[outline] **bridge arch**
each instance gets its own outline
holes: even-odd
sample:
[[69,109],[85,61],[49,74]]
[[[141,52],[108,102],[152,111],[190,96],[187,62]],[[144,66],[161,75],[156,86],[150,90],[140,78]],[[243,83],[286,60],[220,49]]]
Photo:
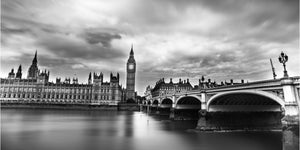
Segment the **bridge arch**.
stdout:
[[213,105],[232,105],[230,104],[236,105],[240,104],[260,105],[280,105],[282,109],[284,106],[284,100],[277,96],[267,92],[263,91],[254,91],[248,90],[246,91],[237,91],[225,92],[217,94],[211,97],[207,102],[207,108],[209,112],[210,110],[210,106]]
[[158,100],[154,100],[152,103],[152,105],[158,105],[159,103],[159,101]]
[[[193,102],[198,103],[199,101],[201,105],[201,98],[195,95],[186,95],[188,96],[185,95],[180,97],[176,100],[176,104],[178,104],[178,102],[182,103],[183,101],[181,100],[192,99],[193,99]],[[198,101],[195,101],[196,100]]]
[[170,98],[166,98],[162,100],[161,103],[162,104],[173,104],[173,102]]
[[177,101],[175,107],[177,109],[181,109],[196,110],[200,110],[201,108],[201,103],[200,99],[196,98],[198,97],[190,96],[183,96],[185,97],[180,97]]

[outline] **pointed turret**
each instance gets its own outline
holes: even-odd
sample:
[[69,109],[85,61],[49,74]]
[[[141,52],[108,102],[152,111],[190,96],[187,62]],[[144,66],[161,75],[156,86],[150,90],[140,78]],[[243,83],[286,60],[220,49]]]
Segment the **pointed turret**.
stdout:
[[32,62],[32,64],[37,64],[37,50],[36,50],[34,58]]
[[90,71],[88,80],[91,80],[91,73]]
[[33,57],[32,63],[29,69],[28,70],[28,74],[27,78],[30,79],[36,79],[37,78],[39,74],[39,70],[37,64],[37,50],[35,53],[34,59]]
[[22,77],[22,67],[20,63],[18,70],[16,74],[16,78],[21,79]]
[[92,84],[92,75],[90,71],[88,79],[88,84]]
[[130,55],[134,55],[133,49],[133,45],[132,43],[131,48]]

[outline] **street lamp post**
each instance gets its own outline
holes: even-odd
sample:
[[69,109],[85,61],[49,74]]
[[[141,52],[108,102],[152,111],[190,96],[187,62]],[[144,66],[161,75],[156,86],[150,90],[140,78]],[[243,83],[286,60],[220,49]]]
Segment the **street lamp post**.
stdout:
[[288,73],[287,72],[285,63],[288,61],[288,57],[285,53],[281,52],[281,55],[280,53],[278,60],[279,58],[279,62],[283,64],[284,70],[284,77],[288,77]]

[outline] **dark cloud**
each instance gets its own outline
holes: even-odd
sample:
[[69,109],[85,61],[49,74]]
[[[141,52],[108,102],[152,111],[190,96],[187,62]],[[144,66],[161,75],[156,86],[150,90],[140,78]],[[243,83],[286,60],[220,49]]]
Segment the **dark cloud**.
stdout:
[[121,39],[121,35],[120,35],[116,33],[111,33],[98,31],[92,30],[88,30],[84,33],[83,34],[83,38],[90,44],[96,44],[100,43],[105,47],[111,47],[111,41],[115,39]]
[[1,23],[1,30],[2,34],[22,34],[27,33],[32,31],[28,28],[15,28],[9,27],[3,23]]
[[44,37],[37,41],[37,44],[43,47],[49,51],[50,52],[60,57],[72,58],[91,59],[95,60],[96,59],[103,60],[108,60],[117,59],[124,56],[126,54],[119,50],[112,48],[104,47],[101,45],[91,45],[87,44],[83,41],[81,41],[75,37],[69,36],[52,36],[50,37]]

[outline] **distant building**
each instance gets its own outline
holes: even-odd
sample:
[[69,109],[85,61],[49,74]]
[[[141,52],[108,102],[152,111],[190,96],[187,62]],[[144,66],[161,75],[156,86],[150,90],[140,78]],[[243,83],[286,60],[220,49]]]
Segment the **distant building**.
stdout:
[[172,78],[169,79],[171,80],[167,83],[163,78],[156,82],[155,86],[152,89],[150,85],[146,87],[146,89],[144,93],[145,99],[148,100],[152,99],[154,97],[162,97],[166,95],[170,95],[174,94],[187,92],[193,90],[199,90],[211,88],[214,88],[222,86],[232,85],[244,83],[244,80],[241,80],[241,83],[236,82],[235,84],[231,78],[230,82],[221,82],[221,84],[217,84],[214,80],[212,83],[211,79],[207,79],[207,81],[206,82],[204,77],[203,75],[201,79],[199,79],[199,84],[194,86],[194,87],[190,84],[189,79],[183,80],[183,82],[180,78],[179,81],[177,83],[173,83]]
[[13,68],[8,74],[8,78],[0,78],[1,87],[0,88],[0,101],[17,102],[41,102],[45,103],[68,104],[85,104],[108,105],[115,105],[122,100],[123,92],[122,88],[119,83],[120,78],[119,73],[115,76],[111,73],[109,82],[104,82],[102,73],[98,74],[94,73],[92,78],[91,72],[89,75],[87,84],[79,84],[77,78],[73,78],[71,84],[71,79],[67,78],[62,82],[60,78],[56,78],[56,83],[50,82],[49,81],[50,72],[45,70],[41,72],[38,68],[37,53],[36,51],[34,58],[30,67],[28,70],[28,74],[27,79],[22,79],[22,68],[20,64],[16,75]]
[[158,81],[157,81],[155,86],[154,87],[151,91],[151,96],[154,97],[163,96],[167,94],[174,94],[189,91],[193,89],[192,85],[190,84],[189,79],[185,80],[182,81],[180,78],[178,83],[173,83],[172,79],[171,77],[169,83],[167,83],[163,80],[165,79],[163,78]]
[[152,94],[151,93],[152,89],[150,85],[149,84],[146,88],[145,93],[144,91],[144,96],[146,100],[148,100],[152,99]]

